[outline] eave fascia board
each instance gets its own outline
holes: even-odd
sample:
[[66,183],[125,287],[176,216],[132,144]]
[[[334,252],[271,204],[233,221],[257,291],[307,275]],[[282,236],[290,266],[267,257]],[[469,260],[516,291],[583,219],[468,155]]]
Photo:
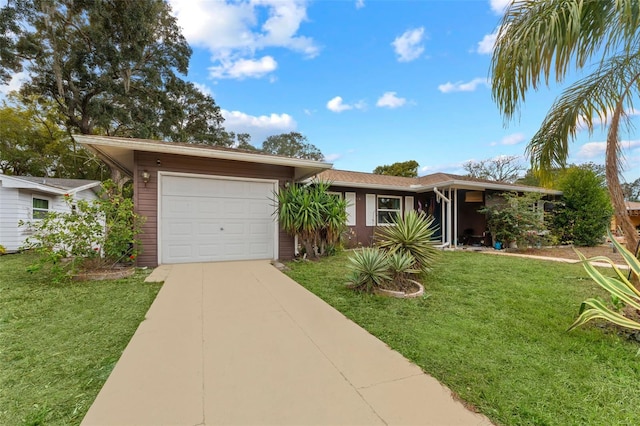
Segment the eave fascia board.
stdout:
[[332,186],[368,189],[385,190],[416,193],[422,193],[432,191],[436,188],[440,189],[447,188],[457,189],[492,190],[497,190],[519,192],[534,192],[552,195],[562,195],[561,191],[547,189],[534,187],[509,185],[496,183],[497,184],[490,184],[479,182],[456,180],[451,180],[429,185],[413,185],[409,187],[404,187],[393,185],[384,185],[376,184],[356,183],[340,181],[334,181],[330,182]]
[[50,186],[24,180],[23,180],[18,177],[7,176],[3,175],[1,180],[8,180],[14,183],[7,185],[2,186],[6,188],[17,189],[26,189],[33,190],[44,193],[55,195],[63,195],[68,192],[68,191]]
[[229,160],[285,166],[301,168],[311,168],[320,171],[332,168],[332,163],[327,163],[318,161],[252,153],[228,151],[203,148],[196,145],[191,146],[177,145],[173,145],[166,143],[152,143],[155,141],[143,142],[136,139],[94,136],[92,135],[74,135],[75,139],[84,145],[93,146],[106,146],[129,149],[132,151],[152,152]]

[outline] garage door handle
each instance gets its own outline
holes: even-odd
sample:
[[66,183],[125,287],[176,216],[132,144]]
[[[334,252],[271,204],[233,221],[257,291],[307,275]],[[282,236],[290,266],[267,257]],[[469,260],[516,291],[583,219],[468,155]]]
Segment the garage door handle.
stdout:
[[220,230],[223,231],[225,229],[221,227]]

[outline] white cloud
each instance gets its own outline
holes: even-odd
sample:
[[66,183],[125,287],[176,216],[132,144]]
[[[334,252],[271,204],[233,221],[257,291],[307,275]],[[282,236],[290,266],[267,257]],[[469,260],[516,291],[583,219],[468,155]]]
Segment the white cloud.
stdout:
[[489,84],[486,78],[475,78],[468,82],[458,82],[454,83],[448,82],[444,84],[438,85],[438,90],[443,93],[460,92],[468,92],[475,91],[478,87],[483,85],[488,86]]
[[[313,39],[299,34],[301,24],[307,20],[307,0],[262,0],[240,1],[180,0],[169,0],[175,15],[189,44],[206,48],[210,51],[214,70],[213,76],[220,74],[229,78],[238,78],[224,71],[240,61],[259,62],[265,58],[258,60],[254,59],[255,52],[265,48],[278,47],[285,48],[302,54],[307,57],[316,57],[320,49]],[[254,77],[266,74],[256,73]]]
[[326,107],[331,111],[338,113],[344,111],[353,109],[357,109],[361,110],[366,109],[367,105],[365,101],[361,100],[353,104],[346,104],[341,96],[336,96],[327,102]]
[[400,107],[406,104],[406,99],[395,96],[397,92],[385,92],[378,100],[376,104],[377,107],[396,108]]
[[10,92],[19,90],[24,82],[26,81],[28,76],[26,72],[21,72],[14,74],[8,84],[4,85],[0,85],[0,95],[8,95]]
[[250,133],[253,143],[259,145],[268,136],[274,134],[287,133],[296,129],[297,124],[293,117],[286,113],[278,114],[273,113],[269,115],[253,116],[240,111],[230,111],[225,109],[221,109],[221,113],[224,119],[224,126],[226,130],[238,133]]
[[328,101],[326,105],[329,110],[338,113],[347,110],[353,109],[353,106],[349,105],[343,103],[343,98],[339,96],[337,96]]
[[526,139],[525,138],[524,134],[520,133],[516,133],[505,136],[501,139],[500,144],[503,145],[516,145],[524,141]]
[[273,57],[269,56],[265,56],[257,60],[251,59],[239,59],[235,61],[229,60],[221,60],[220,65],[209,67],[210,75],[214,78],[230,78],[234,79],[255,78],[260,78],[274,71],[277,67],[277,63]]
[[497,14],[502,15],[505,11],[506,7],[513,1],[511,0],[489,0],[490,6],[493,12]]
[[327,162],[333,162],[339,159],[344,155],[340,154],[329,154],[324,157],[324,160]]
[[204,84],[203,84],[195,82],[193,84],[200,92],[204,94],[212,97],[214,96],[212,91],[209,87]]
[[395,39],[391,44],[393,45],[395,52],[398,56],[398,61],[403,62],[407,62],[415,60],[424,52],[424,46],[422,43],[424,39],[424,27],[413,29],[409,29]]
[[363,0],[356,0],[356,9],[360,9],[364,7],[365,7],[365,1]]
[[[589,159],[601,156],[605,154],[607,142],[606,141],[602,142],[589,142],[582,145],[576,155],[578,158],[585,159]],[[627,140],[625,141],[620,141],[620,145],[623,150],[628,150],[640,147],[640,140]]]
[[498,33],[497,31],[490,34],[485,35],[483,38],[478,44],[476,52],[480,54],[492,54],[493,52]]

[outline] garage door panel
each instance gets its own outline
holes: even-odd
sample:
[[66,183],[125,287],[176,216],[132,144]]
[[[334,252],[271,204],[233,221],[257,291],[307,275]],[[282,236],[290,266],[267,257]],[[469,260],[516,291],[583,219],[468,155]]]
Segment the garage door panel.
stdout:
[[276,224],[273,218],[274,208],[272,202],[274,186],[273,182],[232,180],[221,178],[213,178],[174,176],[166,175],[161,178],[160,225],[161,263],[178,263],[202,261],[260,259],[274,258],[276,243]]
[[197,222],[197,228],[198,232],[193,237],[219,237],[221,225],[217,220],[212,222]]

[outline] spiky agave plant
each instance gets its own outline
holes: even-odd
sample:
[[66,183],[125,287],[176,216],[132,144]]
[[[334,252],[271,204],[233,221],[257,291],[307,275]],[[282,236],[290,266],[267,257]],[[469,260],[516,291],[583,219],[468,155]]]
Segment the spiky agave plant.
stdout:
[[431,216],[426,216],[411,210],[403,218],[399,216],[395,217],[392,226],[381,227],[376,230],[377,246],[387,251],[391,254],[398,252],[407,253],[411,254],[416,262],[416,267],[421,270],[427,272],[430,267],[438,256],[439,252],[435,245],[434,235],[437,229],[434,225],[435,219]]
[[[588,275],[600,286],[608,292],[616,299],[640,312],[640,292],[620,269],[608,257],[600,256],[587,259],[582,253],[576,251],[581,260]],[[574,329],[596,318],[604,319],[620,326],[635,330],[640,330],[640,323],[612,309],[599,299],[590,298],[581,303],[579,316],[573,324],[569,327],[569,331]],[[640,278],[640,261],[629,251],[619,243],[609,234],[614,246],[623,257],[633,275]],[[615,272],[616,277],[607,277],[589,262],[598,261],[609,263]]]
[[360,290],[371,292],[376,288],[383,287],[386,282],[390,281],[392,277],[389,272],[389,262],[386,253],[379,249],[375,248],[364,248],[361,250],[355,251],[349,259],[350,263],[349,267],[353,273],[349,280],[353,287]]

